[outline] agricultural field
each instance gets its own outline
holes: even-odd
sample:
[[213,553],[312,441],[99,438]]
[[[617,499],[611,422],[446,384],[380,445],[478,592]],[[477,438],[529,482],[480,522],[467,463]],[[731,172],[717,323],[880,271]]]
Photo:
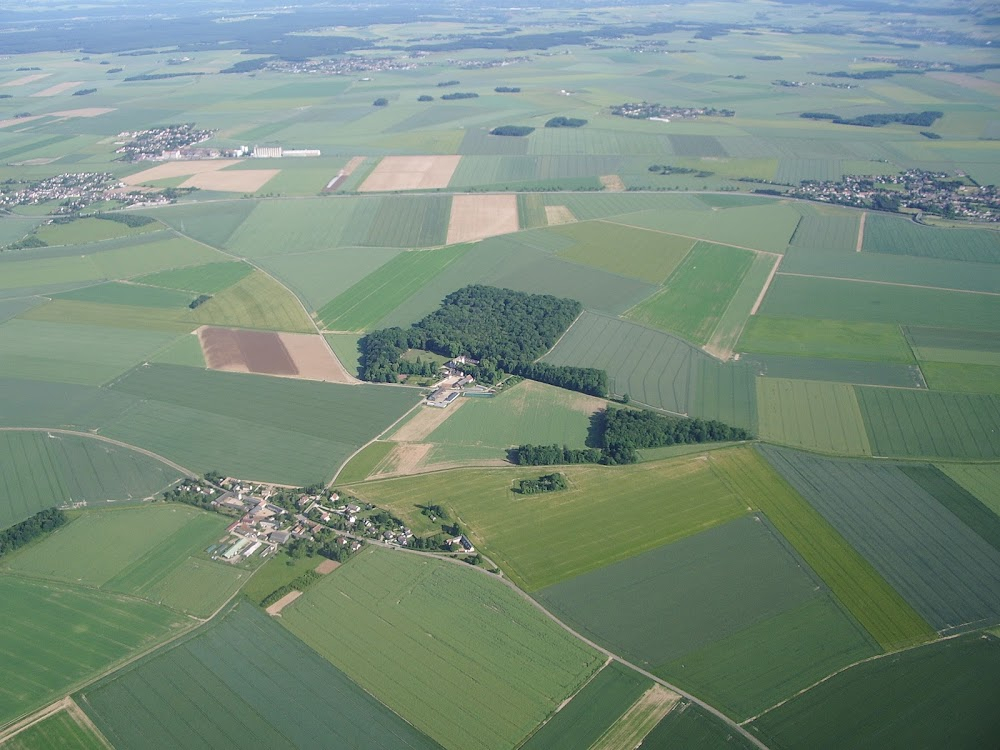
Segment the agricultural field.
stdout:
[[[322,737],[324,743],[370,749],[408,748],[414,750],[432,750],[441,746],[405,722],[334,667],[322,659],[273,620],[244,602],[197,635],[145,658],[83,690],[75,699],[118,750],[209,746],[222,749],[242,747],[248,735],[270,748],[306,747]],[[288,710],[293,697],[295,710]]]
[[996,464],[939,464],[938,468],[954,481],[971,493],[982,503],[1000,516],[1000,465]]
[[[845,210],[821,209],[810,206],[798,223],[790,239],[790,245],[795,248],[836,251],[841,254],[855,251],[858,237],[861,213]],[[785,257],[790,257],[792,249]]]
[[2,744],[5,750],[106,750],[109,746],[103,737],[98,735],[90,722],[74,703],[71,708],[63,709],[19,732],[11,739]]
[[151,646],[183,627],[183,616],[148,602],[67,585],[31,580],[4,574],[0,579],[0,594],[5,602],[3,623],[0,627],[6,646],[0,656],[0,666],[5,676],[4,690],[0,692],[0,722],[6,723],[24,713],[48,703],[80,681],[110,667],[120,660]]
[[908,388],[920,388],[928,386],[924,378],[926,370],[915,364],[909,364],[842,359],[825,359],[783,355],[765,355],[753,354],[747,356],[747,360],[755,364],[759,369],[760,374],[770,379],[802,381],[813,381]]
[[[516,746],[566,698],[572,695],[599,667],[602,657],[556,626],[503,584],[461,565],[371,549],[316,584],[282,612],[282,624],[390,708],[446,748],[490,748]],[[464,678],[475,673],[475,682]],[[452,614],[461,609],[461,619]]]
[[697,705],[684,701],[668,714],[644,740],[643,747],[649,750],[672,750],[672,748],[688,748],[692,750],[714,750],[721,747],[731,748],[735,750],[752,750],[755,745]]
[[142,213],[156,218],[182,234],[216,248],[223,248],[230,236],[248,217],[257,205],[255,200],[227,200],[208,203],[195,202],[145,209]]
[[757,379],[757,399],[760,436],[764,439],[782,444],[813,449],[823,452],[850,455],[871,455],[872,451],[854,388],[847,384],[762,377]]
[[336,476],[337,483],[348,484],[365,480],[396,446],[395,443],[381,441],[371,443],[350,459],[342,468]]
[[[745,514],[745,507],[733,491],[727,490],[702,456],[687,456],[669,461],[652,462],[630,467],[569,466],[559,469],[567,478],[571,488],[538,498],[518,496],[511,489],[516,480],[536,477],[546,472],[545,467],[522,467],[515,469],[457,469],[419,476],[377,481],[352,486],[352,494],[390,510],[417,529],[420,506],[438,502],[455,518],[461,518],[470,530],[470,538],[518,584],[532,591],[677,540]],[[593,525],[593,518],[603,518],[600,526]]]
[[1000,520],[987,506],[938,468],[925,465],[907,465],[901,467],[903,473],[928,493],[995,549],[1000,550]]
[[996,637],[971,634],[855,666],[754,721],[749,729],[773,748],[908,748],[917,746],[986,747],[995,745],[1000,738],[991,700],[997,689],[997,675],[1000,670],[1000,642]]
[[23,520],[38,511],[51,506],[72,503],[101,503],[139,500],[155,495],[181,477],[177,471],[152,458],[120,446],[87,437],[42,431],[30,432],[0,431],[0,463],[5,469],[0,475],[0,528],[5,528]]
[[750,251],[702,242],[698,242],[660,292],[631,309],[627,314],[630,319],[652,327],[674,332],[697,344],[706,344],[754,261],[754,254]]
[[1000,263],[1000,236],[997,232],[960,228],[939,228],[922,226],[906,219],[872,213],[866,223],[863,250],[874,252],[992,263]]
[[913,363],[913,355],[898,325],[878,323],[800,318],[793,315],[778,317],[763,314],[751,317],[737,345],[739,351],[761,354],[797,356],[821,359],[826,358],[884,362]]
[[58,299],[104,304],[159,308],[184,308],[193,300],[193,295],[174,290],[119,282],[110,282],[86,287],[53,296]]
[[138,227],[133,227],[114,221],[95,218],[84,218],[65,223],[53,223],[44,225],[36,230],[34,236],[52,246],[84,244],[160,230],[164,228],[161,224],[154,222]]
[[660,233],[634,229],[599,221],[571,224],[552,231],[573,241],[573,245],[556,253],[562,258],[592,266],[608,271],[635,277],[653,284],[662,284],[684,259],[695,244],[695,240]]
[[945,363],[925,361],[920,364],[929,389],[960,393],[1000,394],[1000,366],[979,364],[949,362]]
[[242,280],[253,272],[253,266],[240,262],[229,261],[186,268],[175,269],[139,277],[134,279],[135,283],[168,289],[173,289],[202,294],[215,294]]
[[231,327],[255,328],[304,333],[313,333],[316,329],[300,303],[290,292],[269,276],[259,271],[255,271],[196,308],[192,317],[199,322]]

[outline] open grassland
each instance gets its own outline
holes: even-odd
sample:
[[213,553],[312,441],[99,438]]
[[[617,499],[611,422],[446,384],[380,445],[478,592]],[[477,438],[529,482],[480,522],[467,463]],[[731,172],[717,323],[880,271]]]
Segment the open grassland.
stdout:
[[197,616],[208,616],[239,587],[247,572],[219,563],[191,559],[222,536],[226,521],[222,517],[178,504],[170,504],[86,513],[38,544],[11,558],[7,565],[10,571],[23,575],[73,583],[142,598]]
[[666,280],[695,244],[695,240],[597,221],[590,221],[563,226],[552,231],[572,240],[573,245],[557,252],[560,257],[615,273],[632,276],[654,284],[661,284]]
[[612,662],[607,665],[552,717],[521,746],[522,750],[577,750],[591,747],[615,721],[625,713],[653,683],[648,679],[617,662]]
[[[824,517],[812,507],[753,449],[745,448],[727,454],[728,462],[716,464],[730,486],[739,489],[748,505],[764,512],[768,518],[857,620],[884,649],[891,649],[930,639],[935,633],[921,617]],[[771,457],[773,450],[768,448],[767,457]]]
[[134,279],[138,283],[153,286],[205,294],[215,294],[242,280],[253,272],[254,268],[243,262],[227,261],[154,273]]
[[992,636],[968,635],[859,665],[814,688],[753,722],[750,729],[773,749],[809,747],[818,750],[848,747],[892,750],[919,746],[977,748],[996,746],[1000,739],[1000,730],[993,707],[1000,671],[1000,640]]
[[41,322],[32,320],[14,319],[0,325],[0,348],[5,354],[0,360],[0,376],[55,381],[87,385],[99,385],[107,382],[143,361],[174,338],[173,333],[116,329],[104,327]]
[[373,442],[356,454],[343,468],[337,476],[337,483],[348,484],[365,480],[397,445],[391,442]]
[[779,272],[772,284],[761,308],[762,314],[779,317],[797,317],[877,323],[904,324],[994,330],[1000,327],[1000,296],[901,286],[870,282],[841,281],[835,279],[785,275]]
[[976,394],[961,394],[895,389],[859,387],[856,391],[872,450],[875,456],[931,457],[978,460],[988,460],[1000,457],[1000,397]]
[[591,415],[606,407],[606,401],[531,381],[526,381],[494,398],[466,398],[462,408],[428,436],[427,441],[437,443],[497,447],[498,457],[503,459],[506,448],[522,444],[564,444],[574,448],[583,448],[588,439]]
[[765,440],[832,453],[851,455],[871,455],[871,449],[854,388],[847,384],[762,377],[757,379],[757,399],[760,436]]
[[863,251],[920,256],[965,261],[1000,263],[1000,233],[994,231],[965,228],[942,228],[921,226],[907,219],[871,213],[866,221]]
[[[1000,621],[1000,602],[995,595],[1000,582],[1000,553],[902,469],[892,464],[822,458],[768,448],[767,457],[785,478],[934,628],[942,632],[993,625]],[[931,483],[930,490],[941,489],[938,483]]]
[[442,561],[370,549],[319,582],[282,613],[282,624],[401,716],[447,748],[490,748],[515,746],[588,679],[600,664],[601,657],[546,618],[512,590],[480,573]]
[[1000,366],[965,363],[921,362],[921,369],[926,379],[928,387],[935,390],[964,393],[1000,394]]
[[6,647],[0,652],[0,666],[5,677],[0,694],[0,722],[5,723],[52,700],[75,683],[111,666],[129,655],[162,639],[181,626],[182,618],[169,610],[149,603],[65,585],[34,581],[4,574],[0,579],[0,596],[5,604],[0,630]]
[[750,318],[737,347],[742,352],[822,358],[835,358],[887,362],[913,363],[913,356],[905,338],[897,325],[882,323],[858,322],[758,315]]
[[36,232],[37,238],[45,242],[50,246],[83,244],[156,231],[164,228],[162,225],[154,222],[143,226],[133,227],[116,221],[94,218],[84,218],[65,223],[53,223],[42,226]]
[[952,479],[971,493],[981,502],[1000,517],[1000,464],[939,464],[940,469]]
[[531,591],[565,580],[717,525],[745,513],[745,507],[734,492],[725,487],[702,456],[689,456],[669,461],[646,463],[627,467],[569,466],[558,469],[568,478],[569,490],[524,497],[512,491],[513,482],[552,471],[543,467],[524,467],[516,469],[459,469],[420,476],[386,480],[353,486],[351,491],[363,499],[390,509],[414,527],[422,505],[438,503],[470,528],[471,537],[516,583]]
[[843,667],[881,651],[864,629],[829,595],[822,595],[672,661],[659,670],[664,676],[738,720],[744,720],[790,696]]
[[648,750],[673,750],[673,748],[684,748],[688,750],[716,750],[721,747],[729,748],[733,750],[752,750],[756,747],[750,741],[698,706],[688,702],[683,702],[669,713],[645,739],[642,746]]
[[698,242],[660,292],[631,309],[627,314],[631,319],[658,328],[675,332],[699,344],[707,343],[756,256],[750,251],[702,242]]
[[54,296],[59,299],[106,304],[117,304],[130,306],[160,308],[185,308],[191,301],[194,295],[179,291],[122,282],[108,282],[65,292]]
[[0,464],[5,468],[0,474],[0,529],[23,520],[41,509],[66,503],[101,503],[149,497],[164,489],[180,476],[175,470],[145,455],[114,445],[83,437],[40,432],[5,432],[0,432]]
[[17,734],[2,745],[5,750],[105,750],[110,747],[105,740],[95,732],[86,717],[74,706],[74,711],[64,709],[57,712]]
[[304,485],[326,478],[356,449],[382,432],[416,402],[413,390],[371,385],[356,386],[211,371],[171,365],[152,365],[135,370],[115,384],[114,391],[142,399],[141,403],[107,425],[106,433],[168,456],[200,472],[215,469],[234,475]]
[[244,747],[248,736],[267,747],[283,750],[319,744],[330,747],[352,747],[364,750],[431,750],[441,747],[398,717],[346,676],[265,615],[244,602],[195,637],[153,654],[85,689],[76,699],[118,750],[189,747],[209,747],[228,750]]
[[318,317],[329,330],[358,331],[370,328],[442,271],[469,251],[470,245],[458,245],[437,250],[402,253],[380,267],[329,302],[318,311]]
[[315,327],[297,299],[290,292],[269,276],[260,271],[255,271],[196,308],[192,317],[199,322],[232,327],[255,328],[292,332],[311,333],[315,331]]
[[825,381],[837,383],[913,388],[925,387],[922,371],[916,364],[909,364],[842,359],[825,359],[783,355],[751,354],[745,358],[758,366],[760,374],[770,378],[801,381]]

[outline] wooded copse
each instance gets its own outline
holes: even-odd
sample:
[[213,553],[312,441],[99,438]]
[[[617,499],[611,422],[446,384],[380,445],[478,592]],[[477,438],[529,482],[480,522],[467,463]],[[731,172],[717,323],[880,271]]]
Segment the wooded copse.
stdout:
[[526,479],[518,481],[518,492],[521,494],[534,494],[557,491],[568,488],[568,484],[564,475],[559,473],[546,474],[534,479]]
[[35,539],[60,527],[68,521],[66,514],[58,508],[51,508],[40,511],[31,517],[0,532],[0,558],[27,544]]

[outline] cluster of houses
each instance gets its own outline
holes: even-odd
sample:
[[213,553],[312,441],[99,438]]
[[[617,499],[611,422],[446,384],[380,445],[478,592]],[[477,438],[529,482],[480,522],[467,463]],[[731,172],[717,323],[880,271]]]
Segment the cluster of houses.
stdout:
[[64,173],[36,181],[10,182],[0,185],[0,207],[7,207],[44,204],[53,201],[61,201],[62,205],[54,213],[69,213],[83,208],[93,203],[109,200],[118,200],[128,205],[149,201],[151,197],[134,192],[110,173],[98,172]]
[[669,122],[673,119],[696,119],[700,117],[731,117],[735,116],[735,111],[730,109],[719,109],[711,107],[692,107],[643,102],[636,103],[625,103],[611,107],[611,114],[632,119],[645,119],[665,122]]
[[163,154],[188,148],[211,137],[215,131],[195,128],[192,123],[170,125],[139,131],[126,131],[118,134],[116,153],[121,154],[126,161],[138,161],[163,158]]

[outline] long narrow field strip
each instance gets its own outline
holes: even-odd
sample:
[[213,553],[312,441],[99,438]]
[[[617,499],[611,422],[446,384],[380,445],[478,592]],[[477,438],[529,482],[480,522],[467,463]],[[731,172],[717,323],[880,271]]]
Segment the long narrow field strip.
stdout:
[[981,502],[1000,517],[1000,464],[954,464],[950,463],[937,466],[953,480],[970,492]]
[[440,750],[440,746],[397,716],[267,616],[243,602],[195,637],[153,654],[85,689],[76,699],[117,750],[156,750],[183,747],[211,747],[220,750],[239,750],[250,736],[263,747],[286,750],[319,744],[329,747],[355,747],[367,750]]
[[767,448],[767,457],[785,478],[809,501],[933,627],[942,632],[1000,623],[1000,600],[995,596],[1000,583],[1000,553],[905,472],[893,464],[830,459]]
[[654,684],[591,746],[590,750],[615,750],[619,748],[638,747],[644,739],[655,727],[675,706],[680,699],[679,695],[658,684]]
[[560,707],[550,719],[521,746],[521,750],[575,750],[592,747],[594,742],[636,702],[653,684],[650,680],[617,662],[610,662],[566,704]]
[[957,394],[928,391],[858,387],[856,391],[873,455],[888,457],[916,457],[987,460],[1000,458],[1000,397],[976,394]]
[[519,226],[517,195],[455,195],[452,199],[451,212],[448,227],[446,243],[452,244],[477,240],[517,231]]
[[32,97],[49,97],[58,95],[73,88],[77,87],[84,83],[83,81],[66,81],[31,94]]
[[873,213],[868,219],[863,248],[864,251],[994,263],[1000,262],[1000,234],[994,231],[960,228],[941,228],[921,226],[910,220]]
[[461,156],[388,156],[383,158],[358,188],[359,192],[369,192],[442,188],[447,187],[459,163]]
[[124,282],[108,282],[54,295],[56,299],[79,301],[106,304],[183,310],[194,299],[192,294],[170,289],[165,289]]
[[776,750],[808,747],[817,750],[834,750],[847,747],[913,748],[918,746],[980,748],[997,746],[1000,736],[993,704],[1000,667],[1000,640],[992,636],[971,635],[915,649],[893,657],[866,662],[840,674],[757,719],[749,729]]
[[628,317],[638,322],[677,333],[699,344],[706,344],[753,262],[755,257],[751,251],[703,242],[698,242],[660,292],[627,312]]
[[821,358],[837,358],[885,362],[913,363],[914,358],[906,339],[897,325],[881,323],[858,322],[758,315],[750,319],[736,347],[741,352]]
[[761,437],[778,443],[845,455],[873,455],[854,388],[848,384],[814,381],[791,380],[760,376],[757,380],[757,397],[759,428]]
[[[748,505],[761,510],[858,621],[884,649],[892,649],[931,639],[934,635],[932,628],[847,541],[843,536],[799,495],[755,450],[743,449],[725,453],[726,462],[719,461],[720,454],[713,454],[711,458],[729,486],[739,489]],[[769,449],[766,455],[770,459],[773,451]]]
[[140,226],[132,227],[116,221],[97,218],[83,218],[60,224],[44,224],[36,230],[35,236],[50,246],[84,244],[157,231],[164,229],[162,224],[154,222]]
[[[437,503],[468,525],[472,539],[517,583],[530,592],[712,527],[745,514],[745,506],[733,491],[724,486],[701,456],[688,457],[627,467],[575,466],[561,468],[571,488],[547,496],[543,502],[512,492],[513,482],[545,473],[535,466],[516,469],[460,469],[352,486],[352,492],[361,498],[391,510],[412,527],[419,528],[420,506]],[[594,525],[593,518],[602,518],[601,524]]]
[[0,652],[0,668],[5,677],[0,694],[0,724],[50,702],[74,684],[109,667],[127,656],[164,638],[182,626],[183,618],[170,610],[142,601],[50,582],[39,582],[6,575],[0,577],[0,597],[4,603],[4,615],[0,627],[5,647]]
[[601,656],[561,629],[503,584],[462,566],[430,559],[371,549],[316,584],[282,613],[282,624],[393,710],[447,748],[491,748],[516,746],[566,698],[574,694],[601,664]]
[[373,326],[400,304],[415,293],[426,283],[468,252],[471,245],[458,245],[431,251],[417,251],[402,253],[383,265],[321,308],[317,314],[327,329],[338,331],[359,331]]
[[745,357],[759,367],[760,374],[769,378],[818,381],[907,388],[926,388],[921,368],[914,364],[909,364],[841,359],[825,359],[783,355],[751,354]]
[[705,347],[706,351],[721,360],[726,361],[730,359],[750,316],[755,314],[767,291],[781,261],[780,257],[758,254],[719,319]]
[[84,437],[50,433],[2,431],[0,435],[0,466],[5,467],[0,474],[0,528],[5,528],[23,520],[43,508],[70,503],[103,503],[150,497],[180,478],[180,474],[173,469],[147,456],[118,446]]
[[[662,284],[684,259],[695,244],[695,240],[599,221],[574,223],[551,232],[570,239],[574,244],[557,252],[560,257],[616,273],[634,277],[655,284]],[[549,220],[549,224],[562,223]],[[556,207],[548,206],[547,211]]]

